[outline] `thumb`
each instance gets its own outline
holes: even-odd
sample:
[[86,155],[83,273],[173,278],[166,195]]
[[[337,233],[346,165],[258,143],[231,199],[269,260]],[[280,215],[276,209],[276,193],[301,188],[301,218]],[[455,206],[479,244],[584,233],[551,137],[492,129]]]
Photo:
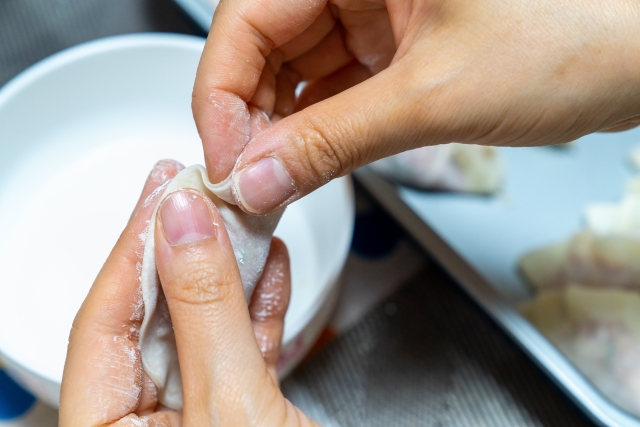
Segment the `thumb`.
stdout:
[[[271,380],[254,336],[239,273],[230,241],[218,211],[209,199],[195,190],[181,190],[169,196],[159,209],[159,219],[156,224],[156,252],[159,272],[174,327],[183,385],[184,425],[209,425],[211,413],[216,412],[220,425],[253,425],[248,419],[254,412],[248,409],[254,406],[259,413],[260,391],[276,389]],[[211,405],[226,409],[221,411]]]
[[[248,143],[234,168],[233,177],[233,192],[239,206],[247,212],[257,214],[268,213],[313,191],[336,177],[345,175],[366,164],[384,157],[424,145],[446,142],[452,137],[452,131],[445,129],[435,102],[431,103],[425,92],[413,89],[421,84],[416,76],[415,85],[398,66],[392,67],[336,95],[310,106],[280,121],[256,136]],[[349,78],[339,73],[336,77],[347,83]],[[326,87],[337,84],[329,81],[322,84]]]
[[181,190],[171,195],[160,205],[155,237],[158,271],[166,297],[174,328],[183,384],[183,425],[188,426],[269,426],[298,425],[292,421],[306,419],[283,396],[270,374],[255,337],[232,246],[222,220],[215,206],[206,196],[194,190]]

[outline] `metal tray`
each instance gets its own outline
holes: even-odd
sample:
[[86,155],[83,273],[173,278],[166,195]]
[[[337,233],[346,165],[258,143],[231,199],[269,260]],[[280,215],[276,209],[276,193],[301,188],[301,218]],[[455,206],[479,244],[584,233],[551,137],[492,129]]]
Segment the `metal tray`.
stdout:
[[487,197],[423,192],[394,184],[365,167],[355,172],[356,177],[414,237],[460,284],[468,293],[593,420],[602,425],[640,427],[640,420],[609,401],[540,333],[517,311],[516,304],[531,297],[529,289],[517,272],[516,266],[519,258],[529,250],[564,240],[583,227],[582,219],[585,205],[595,202],[617,202],[622,198],[627,180],[635,173],[628,163],[629,150],[640,142],[640,128],[616,134],[603,133],[586,136],[567,149],[548,147],[526,148],[499,148],[506,168],[504,191],[497,196]]

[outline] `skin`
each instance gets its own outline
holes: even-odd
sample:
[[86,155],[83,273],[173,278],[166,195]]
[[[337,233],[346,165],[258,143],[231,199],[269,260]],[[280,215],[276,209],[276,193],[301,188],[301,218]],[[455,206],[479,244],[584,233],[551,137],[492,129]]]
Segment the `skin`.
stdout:
[[142,243],[138,235],[144,232],[162,193],[162,184],[183,168],[178,162],[163,161],[156,166],[150,175],[132,217],[94,283],[73,324],[62,383],[59,426],[64,427],[111,426],[115,427],[244,426],[312,426],[317,425],[285,399],[279,389],[276,368],[279,355],[285,315],[290,297],[290,273],[288,252],[283,242],[274,238],[264,271],[248,308],[246,303],[239,273],[229,238],[215,206],[201,193],[185,190],[205,201],[215,227],[214,236],[171,246],[165,237],[162,215],[156,224],[156,252],[158,269],[174,326],[184,388],[184,409],[181,414],[158,404],[156,387],[142,369],[138,339],[143,312],[137,264],[142,260]]
[[[221,0],[201,60],[193,93],[193,113],[203,144],[212,182],[220,181],[232,173],[235,178],[255,162],[268,156],[281,162],[296,189],[284,199],[257,210],[243,205],[242,191],[236,182],[234,190],[239,205],[251,213],[264,213],[298,199],[331,180],[377,159],[420,146],[452,142],[492,145],[529,146],[566,142],[596,131],[628,129],[640,123],[640,4],[635,0],[329,0]],[[259,134],[250,134],[247,123],[258,110],[266,113],[274,124]],[[294,95],[295,86],[302,81],[309,83],[299,98]]]

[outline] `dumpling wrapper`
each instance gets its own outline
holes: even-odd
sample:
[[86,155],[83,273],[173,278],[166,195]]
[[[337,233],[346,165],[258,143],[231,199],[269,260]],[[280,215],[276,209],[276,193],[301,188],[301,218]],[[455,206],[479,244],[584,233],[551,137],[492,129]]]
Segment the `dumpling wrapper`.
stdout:
[[492,147],[455,143],[441,145],[427,146],[397,154],[374,162],[369,166],[374,170],[395,181],[423,189],[429,189],[476,193],[491,193],[499,190],[503,176],[503,167],[497,151]]
[[540,291],[532,301],[522,304],[520,309],[524,316],[544,334],[551,333],[564,323],[569,323],[573,324],[587,321],[601,323],[621,324],[631,333],[640,337],[640,294],[634,291],[617,289],[600,289],[590,288],[578,283],[568,283],[560,289]]
[[531,252],[522,257],[519,263],[520,271],[530,284],[537,289],[557,289],[570,282],[579,283],[585,286],[605,288],[619,288],[640,290],[640,240],[633,238],[619,235],[601,236],[588,231],[578,233],[569,241],[554,245]]
[[[182,385],[174,333],[168,308],[157,272],[155,256],[154,233],[157,211],[156,207],[149,225],[145,243],[141,273],[142,294],[145,312],[139,339],[143,368],[158,387],[158,401],[173,410],[182,410]],[[224,201],[233,201],[228,180],[215,186],[209,183],[205,168],[199,165],[194,165],[183,170],[168,183],[161,198],[163,200],[172,193],[183,188],[195,189],[204,193],[214,202],[225,224],[236,257],[245,294],[248,303],[262,273],[270,248],[271,239],[284,210],[263,216],[248,215],[235,206]]]
[[599,234],[612,234],[632,237],[640,239],[640,182],[637,180],[632,180],[628,186],[627,193],[621,202],[616,204],[612,203],[595,203],[588,206],[585,213],[587,226],[589,229]]
[[525,304],[521,308],[523,315],[572,361],[576,366],[604,395],[623,408],[640,416],[640,325],[640,295],[633,291],[617,290],[589,289],[576,284],[568,284],[561,290],[540,292],[534,300]]
[[[598,234],[605,235],[621,235],[640,239],[640,176],[636,176],[628,181],[623,199],[618,203],[594,203],[587,206],[585,213],[587,228]],[[640,150],[637,155],[640,156]]]

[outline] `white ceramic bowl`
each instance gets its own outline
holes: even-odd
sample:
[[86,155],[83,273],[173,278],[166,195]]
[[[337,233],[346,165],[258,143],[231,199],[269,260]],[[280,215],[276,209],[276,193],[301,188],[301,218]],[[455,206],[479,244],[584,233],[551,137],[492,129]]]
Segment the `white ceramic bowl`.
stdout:
[[[72,48],[39,63],[16,78],[0,91],[0,274],[0,354],[10,374],[44,401],[56,406],[70,325],[90,286],[124,226],[151,167],[158,159],[175,158],[187,165],[202,162],[202,150],[190,110],[191,91],[204,39],[194,37],[156,34],[113,37]],[[340,178],[288,208],[276,233],[287,242],[292,258],[293,288],[292,301],[286,320],[281,373],[288,373],[308,350],[327,321],[336,298],[340,274],[347,256],[353,228],[354,208],[351,181]]]

